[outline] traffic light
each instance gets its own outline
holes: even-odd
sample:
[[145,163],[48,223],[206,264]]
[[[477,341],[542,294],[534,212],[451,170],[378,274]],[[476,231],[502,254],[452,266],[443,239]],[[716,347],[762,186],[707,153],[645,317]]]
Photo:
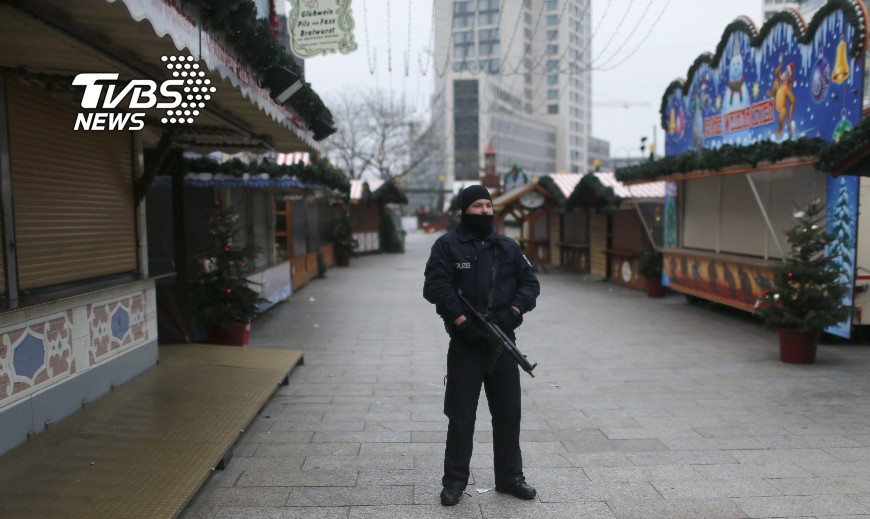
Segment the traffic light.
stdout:
[[641,153],[644,153],[646,149],[646,145],[647,137],[644,136],[640,138],[641,142],[640,149]]

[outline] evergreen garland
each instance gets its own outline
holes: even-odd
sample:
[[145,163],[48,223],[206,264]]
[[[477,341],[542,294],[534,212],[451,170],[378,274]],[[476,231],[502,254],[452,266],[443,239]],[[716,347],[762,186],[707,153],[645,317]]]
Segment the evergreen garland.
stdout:
[[[870,142],[870,117],[864,117],[861,122],[842,135],[838,141],[834,142],[820,150],[814,164],[817,170],[827,172],[837,170],[840,162],[867,147]],[[848,168],[848,174],[870,175],[870,160],[865,159]]]
[[590,172],[582,177],[568,198],[565,204],[565,210],[569,210],[577,207],[599,209],[607,207],[618,207],[621,203],[622,199],[614,191],[612,187],[603,185],[598,177]]
[[271,178],[292,177],[306,184],[315,185],[322,185],[349,195],[350,189],[350,182],[347,176],[334,167],[325,158],[313,158],[310,165],[299,162],[288,165],[280,165],[267,161],[246,163],[237,158],[221,163],[207,156],[193,158],[183,158],[183,173],[202,173],[223,174],[235,177],[241,177],[246,174],[255,175],[265,173]]
[[669,156],[652,162],[616,169],[615,174],[618,181],[625,182],[642,180],[649,181],[667,177],[676,174],[703,171],[719,171],[727,167],[742,166],[750,166],[754,167],[763,162],[775,163],[788,158],[814,156],[827,147],[827,143],[821,138],[802,137],[796,140],[790,140],[780,143],[764,140],[745,146],[726,144],[716,149],[691,150],[675,156]]
[[373,191],[369,191],[367,182],[362,202],[368,205],[392,203],[407,204],[408,200],[406,194],[391,180],[387,180],[379,187]]
[[835,237],[824,230],[825,210],[820,201],[816,200],[795,214],[796,224],[786,233],[791,249],[785,261],[771,266],[774,275],[771,288],[762,292],[756,304],[756,312],[768,326],[780,328],[792,328],[804,332],[819,332],[828,327],[844,321],[848,316],[849,309],[842,304],[849,290],[848,286],[838,281],[841,273],[836,266],[836,257],[824,255],[826,247],[834,241]]
[[[267,77],[270,70],[276,67],[283,67],[302,77],[303,73],[302,68],[275,38],[273,28],[267,18],[256,18],[256,6],[253,0],[185,0],[189,4],[196,6],[208,30],[213,33],[222,34],[227,44],[233,47],[239,57],[250,66],[254,75],[262,82]],[[299,91],[293,105],[297,112],[311,127],[318,118],[331,126],[335,123],[332,114],[315,92],[308,87]]]
[[675,88],[682,88],[683,95],[687,95],[696,70],[703,64],[707,63],[713,69],[717,68],[725,52],[726,45],[732,33],[739,31],[747,34],[750,38],[750,46],[759,48],[775,25],[785,22],[793,27],[797,42],[804,45],[811,43],[823,20],[833,12],[839,10],[843,12],[846,22],[854,28],[856,33],[851,43],[849,54],[852,58],[858,59],[865,53],[867,45],[868,32],[862,7],[854,0],[828,0],[828,2],[817,11],[805,29],[802,18],[789,9],[775,13],[757,32],[754,26],[744,19],[737,19],[726,27],[714,54],[704,53],[697,58],[689,68],[686,81],[675,80],[667,87],[662,97],[660,108],[661,126],[666,130],[668,126],[667,113],[667,100]]

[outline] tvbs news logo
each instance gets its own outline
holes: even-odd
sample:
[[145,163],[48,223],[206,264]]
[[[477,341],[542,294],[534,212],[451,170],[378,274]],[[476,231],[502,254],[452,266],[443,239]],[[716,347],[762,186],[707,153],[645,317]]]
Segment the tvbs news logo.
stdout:
[[88,110],[77,114],[74,130],[142,130],[145,124],[145,110],[154,109],[166,110],[166,115],[159,120],[164,124],[192,124],[216,89],[205,76],[192,56],[162,56],[162,60],[175,79],[170,79],[160,83],[150,80],[134,79],[122,85],[118,83],[119,73],[81,73],[74,78],[72,84],[85,87],[81,108]]

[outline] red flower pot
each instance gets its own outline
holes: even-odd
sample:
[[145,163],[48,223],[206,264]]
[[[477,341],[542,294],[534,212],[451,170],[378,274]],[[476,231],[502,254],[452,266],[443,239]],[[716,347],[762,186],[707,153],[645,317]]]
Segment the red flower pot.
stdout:
[[250,332],[250,321],[234,323],[228,327],[218,326],[211,327],[208,331],[209,341],[214,344],[243,347],[247,345]]
[[665,289],[663,286],[659,277],[653,278],[646,278],[646,284],[647,294],[649,298],[659,298],[664,297],[665,293]]
[[339,267],[348,267],[349,265],[350,258],[348,257],[338,257],[337,259],[337,263]]
[[778,329],[780,353],[780,360],[786,363],[805,364],[814,363],[819,339],[821,332],[802,332],[795,329],[783,328]]

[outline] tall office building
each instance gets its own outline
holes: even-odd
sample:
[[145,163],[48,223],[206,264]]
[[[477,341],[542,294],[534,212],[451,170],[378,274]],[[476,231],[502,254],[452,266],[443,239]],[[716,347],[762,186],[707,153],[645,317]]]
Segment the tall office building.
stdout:
[[790,7],[792,8],[799,9],[800,0],[762,0],[763,20],[757,24],[759,27],[772,16],[776,13]]
[[503,175],[516,163],[532,176],[559,172],[586,172],[591,129],[591,72],[585,66],[591,59],[591,0],[457,0],[439,1],[434,17],[434,65],[435,88],[432,105],[432,117],[441,122],[444,151],[444,169],[447,187],[478,180],[485,150],[491,141],[496,151],[497,171]]
[[828,0],[762,0],[762,5],[764,21],[768,19],[774,14],[789,7],[793,8],[801,12],[808,22],[812,17]]

